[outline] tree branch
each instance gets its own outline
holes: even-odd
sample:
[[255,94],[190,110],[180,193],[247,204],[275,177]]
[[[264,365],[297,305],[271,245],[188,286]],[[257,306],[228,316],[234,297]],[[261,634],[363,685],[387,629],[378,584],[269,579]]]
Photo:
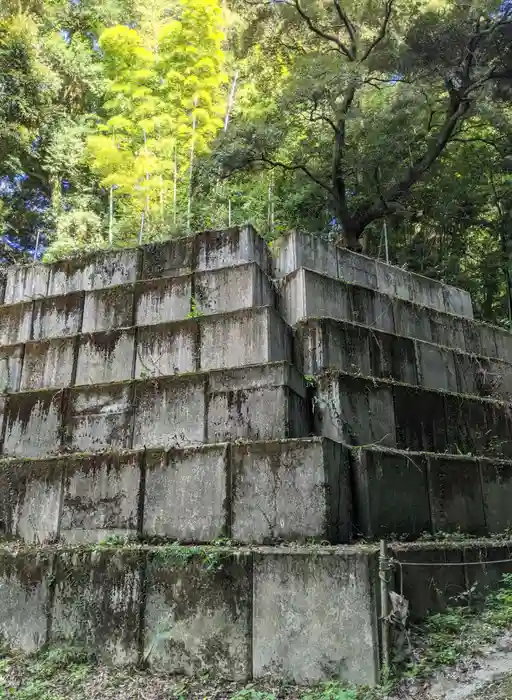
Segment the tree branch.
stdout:
[[301,171],[314,182],[324,189],[332,196],[333,194],[333,190],[329,185],[318,178],[305,166],[301,164],[293,165],[284,163],[280,161],[276,161],[264,156],[253,160],[252,162],[261,162],[269,165],[273,167],[278,167],[288,171]]
[[385,8],[385,14],[380,30],[378,34],[364,53],[360,61],[362,63],[367,60],[370,55],[382,40],[385,38],[387,30],[392,13],[393,8],[394,0],[387,0]]
[[341,6],[339,0],[333,0],[337,13],[341,21],[345,27],[349,36],[351,45],[351,56],[354,61],[357,53],[357,41],[356,30],[353,24],[345,11]]
[[346,46],[337,36],[325,32],[314,24],[310,16],[306,14],[301,5],[299,0],[291,0],[291,3],[287,1],[287,4],[292,4],[305,22],[311,31],[321,38],[336,45],[340,53],[350,60],[352,59],[349,49]]

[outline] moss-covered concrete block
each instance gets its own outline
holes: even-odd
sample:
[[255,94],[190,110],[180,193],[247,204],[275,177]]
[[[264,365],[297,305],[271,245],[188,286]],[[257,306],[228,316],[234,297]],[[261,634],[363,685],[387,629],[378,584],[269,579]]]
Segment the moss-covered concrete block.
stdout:
[[227,267],[221,269],[198,272],[194,275],[194,298],[196,311],[202,314],[212,314],[229,312],[241,309],[268,305],[275,306],[275,293],[269,278],[255,262]]
[[85,294],[82,332],[89,333],[104,331],[109,331],[117,329],[130,327],[134,325],[134,284],[125,285],[90,291]]
[[66,441],[67,446],[74,452],[93,452],[104,451],[108,449],[127,449],[131,447],[133,424],[133,386],[129,383],[119,383],[72,389],[70,393],[68,412],[66,423],[67,432]]
[[374,449],[353,449],[352,454],[352,475],[355,522],[355,531],[364,537],[377,538],[394,535],[407,535],[414,537],[431,530],[430,508],[427,475],[427,464],[425,456],[415,453],[410,454],[373,448]]
[[219,444],[166,451],[149,451],[146,456],[145,490],[143,532],[146,536],[160,536],[183,542],[210,542],[228,535],[228,467],[228,447],[224,444]]
[[82,385],[126,381],[133,378],[135,345],[135,329],[114,330],[83,335],[79,341],[78,355],[75,384]]
[[146,576],[146,605],[144,619],[144,658],[153,666],[172,673],[192,675],[207,671],[228,679],[241,680],[250,677],[251,669],[252,560],[250,555],[214,549],[207,554],[185,548],[169,547],[150,552]]
[[172,321],[185,320],[191,311],[192,285],[192,277],[189,275],[181,277],[167,277],[136,284],[135,313],[135,322],[138,327]]
[[17,344],[8,346],[0,347],[0,393],[8,393],[17,392],[20,387],[24,353],[25,349],[24,344]]
[[205,393],[205,377],[201,375],[188,375],[184,377],[174,377],[145,380],[135,383],[135,415],[133,441],[133,448],[152,447],[171,448],[204,443],[206,434]]
[[34,315],[32,329],[32,340],[45,340],[58,337],[75,335],[80,332],[82,324],[84,297],[83,292],[76,292],[65,296],[49,297],[36,301],[34,305]]
[[194,372],[197,368],[197,358],[199,339],[197,322],[192,319],[180,322],[174,322],[137,328],[136,341],[135,378],[140,379]]
[[55,587],[49,641],[55,643],[82,644],[101,658],[115,664],[136,663],[139,659],[139,631],[140,627],[141,575],[144,554],[138,549],[120,548],[106,548],[94,550],[61,550],[56,554],[55,575]]
[[62,402],[62,391],[44,390],[10,395],[7,404],[5,419],[5,429],[3,445],[3,456],[9,456],[27,458],[42,458],[58,454],[61,448]]
[[50,587],[52,579],[52,555],[47,552],[38,552],[31,549],[12,552],[5,548],[0,548],[0,636],[6,643],[27,653],[31,653],[42,647],[47,641],[50,601]]
[[287,678],[297,683],[339,679],[365,684],[375,684],[378,680],[378,640],[375,556],[354,546],[316,551],[312,548],[292,550],[265,549],[254,554],[253,677],[260,678],[268,676],[278,679]]
[[14,304],[20,302],[24,302],[46,296],[47,292],[49,276],[49,266],[38,264],[40,265],[10,266],[6,269],[5,278],[5,290],[3,303],[8,304]]
[[42,544],[58,540],[61,509],[62,483],[66,461],[58,458],[49,460],[11,460],[0,462],[0,533],[9,537],[19,538],[25,542]]
[[80,456],[67,458],[63,483],[62,506],[59,533],[61,540],[72,543],[95,542],[114,535],[128,536],[137,534],[139,525],[139,513],[141,501],[142,453],[127,452],[127,453],[106,453],[88,457]]
[[29,340],[31,336],[32,312],[32,303],[20,303],[10,306],[4,306],[0,307],[0,346],[13,345],[25,342]]
[[47,388],[60,388],[69,387],[73,381],[76,343],[76,337],[68,337],[42,341],[34,341],[26,343],[24,355],[20,389],[23,391]]

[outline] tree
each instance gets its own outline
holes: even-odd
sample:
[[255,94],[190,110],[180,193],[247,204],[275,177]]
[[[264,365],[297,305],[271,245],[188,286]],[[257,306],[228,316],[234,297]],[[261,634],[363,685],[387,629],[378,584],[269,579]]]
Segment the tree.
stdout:
[[510,45],[506,40],[512,21],[512,8],[488,1],[485,15],[470,4],[443,2],[418,3],[412,0],[370,0],[364,3],[321,0],[305,4],[300,0],[268,3],[246,0],[240,3],[248,19],[249,46],[267,57],[284,61],[288,68],[274,104],[265,112],[265,122],[239,117],[235,142],[225,155],[224,166],[227,173],[257,165],[303,174],[327,194],[334,215],[343,228],[343,241],[349,248],[360,249],[362,235],[372,223],[392,214],[412,215],[405,207],[417,185],[432,173],[444,152],[456,138],[471,136],[479,108],[497,82],[510,78]]

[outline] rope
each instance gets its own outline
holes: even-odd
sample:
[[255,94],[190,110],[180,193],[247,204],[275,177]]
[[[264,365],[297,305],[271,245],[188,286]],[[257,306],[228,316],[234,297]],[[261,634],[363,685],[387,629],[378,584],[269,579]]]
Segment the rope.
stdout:
[[399,564],[401,566],[416,566],[420,567],[425,566],[455,566],[488,565],[508,563],[512,563],[512,559],[508,559],[487,561],[487,560],[464,562],[466,561],[456,562],[416,562],[393,560],[392,561]]

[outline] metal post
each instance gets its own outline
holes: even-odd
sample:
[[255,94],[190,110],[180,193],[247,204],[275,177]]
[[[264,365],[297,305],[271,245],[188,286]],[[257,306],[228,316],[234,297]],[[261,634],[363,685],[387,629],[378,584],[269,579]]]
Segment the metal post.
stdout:
[[388,673],[390,665],[390,641],[389,616],[390,610],[389,587],[389,574],[391,567],[388,551],[387,542],[381,539],[380,546],[379,568],[381,607],[382,652],[382,671],[385,678]]

